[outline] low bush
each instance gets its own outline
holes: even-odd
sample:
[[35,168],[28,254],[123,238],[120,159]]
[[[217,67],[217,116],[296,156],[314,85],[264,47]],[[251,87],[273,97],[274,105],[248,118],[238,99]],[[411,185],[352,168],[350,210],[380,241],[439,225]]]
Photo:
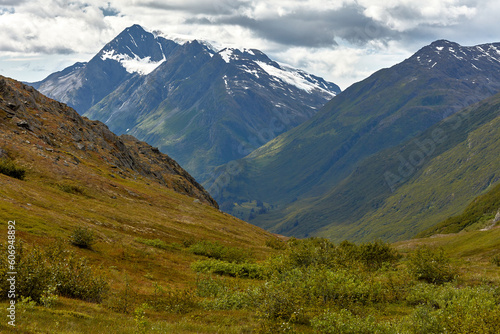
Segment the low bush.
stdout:
[[[109,289],[109,286],[105,278],[91,266],[85,258],[81,258],[72,252],[66,250],[60,244],[56,244],[53,248],[46,250],[36,247],[28,250],[20,248],[16,259],[17,265],[16,289],[20,296],[30,298],[37,303],[44,304],[51,303],[55,298],[51,295],[58,295],[87,301],[100,303],[106,295]],[[0,283],[0,287],[3,292],[1,297],[6,299],[9,281],[3,280]],[[5,265],[0,272],[4,277],[7,266]]]
[[265,269],[260,265],[252,263],[235,263],[229,262],[213,259],[198,261],[192,263],[191,267],[195,272],[221,275],[225,275],[233,277],[239,277],[257,279],[261,279],[265,277]]
[[256,305],[259,305],[258,300],[259,293],[258,289],[249,288],[242,291],[238,286],[230,284],[226,279],[209,276],[198,276],[197,281],[197,295],[204,298],[200,303],[205,310],[236,310],[246,308],[250,308]]
[[285,249],[287,244],[283,241],[280,239],[276,237],[271,237],[265,241],[265,245],[270,248],[277,250],[283,250]]
[[424,281],[435,284],[440,284],[452,281],[457,275],[457,271],[451,266],[450,261],[444,254],[443,249],[432,249],[426,246],[417,249],[409,256],[408,269],[415,279]]
[[219,260],[230,262],[239,263],[247,261],[249,258],[249,254],[248,250],[223,245],[218,242],[206,241],[202,241],[194,244],[189,247],[190,252],[197,255],[200,255]]
[[382,268],[383,264],[387,263],[391,264],[396,262],[401,256],[390,245],[390,244],[379,241],[368,243],[364,243],[359,246],[357,252],[357,256],[364,266],[370,270],[377,270]]
[[407,328],[409,333],[416,334],[441,334],[446,332],[436,313],[431,307],[426,305],[424,306],[418,306],[413,313],[409,318],[407,324],[402,325]]
[[198,275],[196,280],[197,292],[198,297],[217,297],[227,293],[231,290],[227,283],[225,279],[211,276],[202,276]]
[[95,243],[95,238],[94,233],[90,230],[86,228],[81,227],[77,227],[72,233],[69,238],[71,244],[80,248],[89,249],[91,249],[93,244]]
[[494,295],[494,291],[490,288],[480,287],[465,287],[467,288],[455,289],[454,293],[449,295],[442,308],[436,311],[439,319],[447,333],[457,334],[462,333],[476,334],[483,333],[500,333],[500,306]]
[[155,291],[153,296],[149,299],[148,303],[154,310],[172,313],[185,314],[198,307],[199,301],[195,291],[190,289],[181,289],[165,288],[155,283]]
[[57,184],[57,187],[62,191],[70,194],[81,195],[85,195],[85,190],[79,186],[71,184]]
[[437,297],[428,299],[436,299],[435,303],[439,307],[432,307],[428,305],[419,306],[409,318],[408,327],[410,333],[426,334],[441,333],[453,334],[466,333],[474,334],[475,333],[500,333],[500,305],[495,297],[495,293],[491,288],[479,287],[474,287],[456,288],[449,286],[435,288]]
[[25,168],[16,166],[12,160],[4,158],[3,158],[1,159],[0,160],[0,173],[20,180],[24,180],[26,175],[26,170]]
[[292,239],[288,242],[288,246],[284,252],[277,257],[282,270],[314,266],[325,266],[329,268],[347,268],[352,269],[361,266],[372,271],[382,268],[384,264],[392,264],[402,257],[389,244],[379,241],[359,245],[346,241],[342,242],[337,246],[327,239],[317,238],[302,240]]
[[313,318],[311,322],[312,327],[320,333],[337,334],[362,334],[385,333],[396,333],[396,330],[392,330],[390,324],[384,323],[377,323],[373,316],[363,317],[356,316],[346,309],[342,309],[339,311],[326,311],[323,315]]
[[269,282],[259,289],[257,295],[257,314],[260,318],[273,321],[277,320],[281,322],[308,323],[308,318],[304,311],[307,301],[304,295],[297,290],[293,283],[284,281],[286,282]]
[[500,255],[496,255],[492,257],[491,262],[491,263],[497,265],[495,266],[500,266]]

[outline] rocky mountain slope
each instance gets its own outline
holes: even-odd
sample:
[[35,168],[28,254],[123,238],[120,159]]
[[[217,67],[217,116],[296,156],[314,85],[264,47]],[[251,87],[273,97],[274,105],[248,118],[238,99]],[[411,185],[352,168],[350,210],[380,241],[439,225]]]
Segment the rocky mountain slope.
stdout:
[[[336,240],[347,238],[359,240],[375,236],[369,232],[363,232],[370,222],[360,226],[357,221],[368,211],[358,209],[363,206],[381,206],[391,191],[384,179],[384,174],[388,169],[373,169],[375,160],[381,166],[387,164],[388,155],[378,155],[370,160],[365,160],[374,154],[406,142],[466,106],[479,101],[500,91],[500,44],[490,44],[471,47],[464,47],[448,41],[437,41],[420,50],[407,60],[388,69],[383,69],[366,79],[350,87],[334,98],[310,120],[280,136],[231,166],[222,167],[217,170],[217,177],[204,184],[225,210],[266,228],[286,234],[299,236],[318,235],[332,237]],[[327,228],[336,224],[345,225],[349,232]],[[356,174],[372,177],[357,177],[364,183],[347,181]],[[384,233],[383,238],[403,237],[396,232],[392,237]],[[397,154],[391,157],[398,163]],[[404,183],[409,180],[400,177]]]
[[5,145],[12,151],[24,148],[41,157],[57,172],[64,174],[75,168],[79,168],[85,160],[98,160],[111,170],[116,177],[133,178],[142,177],[172,189],[182,194],[191,196],[214,207],[218,207],[216,203],[206,191],[184,170],[172,159],[155,148],[130,136],[126,135],[119,137],[112,133],[103,123],[83,118],[72,109],[65,105],[45,97],[31,87],[11,81],[2,77],[0,81],[1,104],[0,109],[3,114],[2,131],[1,135]]
[[128,135],[116,136],[101,122],[88,120],[66,105],[46,97],[31,87],[4,77],[0,77],[0,215],[3,220],[16,220],[18,237],[26,241],[41,238],[43,243],[54,238],[67,238],[70,230],[76,227],[84,227],[95,231],[99,241],[106,245],[131,245],[127,235],[171,241],[215,239],[231,243],[260,247],[270,235],[261,229],[220,212],[217,204],[207,192],[185,171],[172,159],[155,148]]
[[128,133],[157,147],[171,156],[199,180],[208,179],[212,167],[243,157],[276,136],[307,120],[326,102],[341,91],[338,86],[303,71],[279,64],[258,50],[226,48],[218,51],[203,41],[193,40],[180,43],[162,37],[161,33],[145,31],[142,27],[135,25],[126,29],[87,63],[80,63],[48,77],[34,86],[49,96],[73,106],[80,113],[90,118],[102,121],[118,134]]

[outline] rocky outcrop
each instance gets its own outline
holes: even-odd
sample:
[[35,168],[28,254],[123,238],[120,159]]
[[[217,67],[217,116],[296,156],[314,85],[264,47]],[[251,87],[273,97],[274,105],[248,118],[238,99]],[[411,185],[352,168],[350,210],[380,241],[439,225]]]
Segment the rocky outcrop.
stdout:
[[83,161],[97,159],[106,168],[111,168],[115,173],[124,177],[134,177],[141,176],[170,188],[179,193],[190,196],[214,207],[218,208],[216,201],[175,161],[155,148],[128,135],[118,136],[111,132],[106,125],[98,121],[92,121],[80,116],[76,111],[66,105],[46,97],[30,86],[0,76],[0,119],[2,131],[7,138],[20,134],[28,134],[39,143],[35,144],[28,140],[24,140],[23,144],[34,145],[42,152],[63,152],[71,157],[71,162],[77,165]]

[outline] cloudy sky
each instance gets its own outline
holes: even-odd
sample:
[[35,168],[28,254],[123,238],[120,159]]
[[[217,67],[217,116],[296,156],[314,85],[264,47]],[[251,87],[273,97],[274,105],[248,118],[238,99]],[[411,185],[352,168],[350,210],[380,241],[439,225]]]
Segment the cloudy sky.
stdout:
[[381,68],[391,66],[405,59],[422,47],[438,39],[447,39],[465,45],[473,45],[491,42],[500,42],[500,0],[328,0],[281,0],[275,1],[253,0],[115,0],[108,1],[84,0],[65,1],[61,0],[0,0],[0,74],[24,81],[36,81],[77,61],[87,61],[123,29],[137,23],[150,30],[160,30],[165,33],[191,36],[209,41],[216,46],[235,46],[260,49],[274,59],[306,70],[336,83],[344,89]]

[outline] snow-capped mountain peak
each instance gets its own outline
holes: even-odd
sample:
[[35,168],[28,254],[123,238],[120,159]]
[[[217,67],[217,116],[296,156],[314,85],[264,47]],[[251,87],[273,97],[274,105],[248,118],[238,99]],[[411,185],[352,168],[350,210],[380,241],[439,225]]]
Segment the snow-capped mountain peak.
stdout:
[[151,60],[151,56],[149,56],[142,58],[134,54],[133,58],[126,54],[115,54],[115,50],[110,50],[108,51],[104,51],[100,59],[104,60],[110,59],[118,62],[125,68],[127,72],[132,73],[137,73],[141,75],[145,75],[149,74],[153,71],[166,60],[165,56],[162,60],[156,62]]
[[[304,71],[295,68],[289,65],[279,63],[270,59],[263,53],[257,49],[237,48],[225,48],[217,53],[222,58],[226,64],[230,64],[245,72],[253,75],[256,79],[263,80],[263,78],[268,78],[270,82],[270,86],[279,89],[288,90],[290,86],[294,87],[303,91],[310,93],[314,91],[319,92],[329,98],[333,98],[338,92],[338,87],[329,83],[323,79],[309,74]],[[227,84],[227,76],[225,81]]]

